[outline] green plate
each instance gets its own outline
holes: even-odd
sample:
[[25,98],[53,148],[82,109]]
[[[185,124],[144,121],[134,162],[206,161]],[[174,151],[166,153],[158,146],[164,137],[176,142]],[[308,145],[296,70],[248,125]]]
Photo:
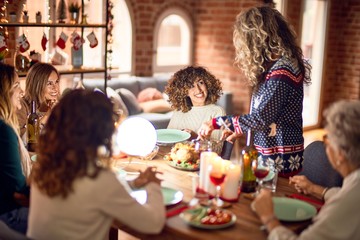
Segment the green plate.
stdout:
[[160,129],[156,130],[157,134],[157,143],[162,144],[171,144],[188,140],[190,137],[191,136],[190,133],[183,131],[175,129]]
[[34,162],[36,162],[37,155],[36,154],[31,156],[31,160]]
[[297,221],[302,221],[310,219],[315,216],[317,212],[316,208],[312,205],[306,202],[300,200],[283,197],[273,197],[274,209],[275,214],[278,219],[284,221],[294,222]]
[[[183,194],[182,192],[171,188],[163,187],[161,189],[164,200],[164,204],[167,206],[173,205],[179,203],[183,198]],[[143,204],[145,203],[147,199],[147,195],[145,190],[141,189],[140,190],[136,190],[132,192],[131,191],[131,196],[136,199],[139,203]]]
[[193,215],[194,215],[194,209],[188,209],[186,210],[180,214],[180,218],[181,218],[188,224],[193,227],[199,228],[202,229],[207,229],[211,230],[227,228],[235,224],[237,219],[236,215],[231,212],[227,210],[222,209],[222,211],[227,212],[225,213],[231,214],[231,221],[223,224],[216,224],[212,225],[208,224],[203,224],[200,222],[191,220]]

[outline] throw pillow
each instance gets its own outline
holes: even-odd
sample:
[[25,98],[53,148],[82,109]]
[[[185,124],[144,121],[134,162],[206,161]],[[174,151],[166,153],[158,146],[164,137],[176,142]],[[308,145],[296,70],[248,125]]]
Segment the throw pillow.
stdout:
[[163,113],[171,111],[171,109],[170,105],[166,100],[162,99],[159,99],[155,100],[139,103],[145,113]]
[[155,88],[146,88],[139,92],[137,99],[139,103],[155,100],[160,99],[164,98],[163,97],[160,91]]
[[118,93],[128,109],[129,115],[133,115],[138,114],[142,112],[142,109],[138,103],[137,100],[136,96],[129,90],[124,88],[121,88],[116,90],[117,94]]
[[120,109],[122,112],[122,116],[126,118],[129,114],[128,110],[124,102],[121,98],[120,95],[111,88],[109,87],[107,87],[106,90],[107,95],[109,99],[113,102],[114,106],[114,111],[116,111]]

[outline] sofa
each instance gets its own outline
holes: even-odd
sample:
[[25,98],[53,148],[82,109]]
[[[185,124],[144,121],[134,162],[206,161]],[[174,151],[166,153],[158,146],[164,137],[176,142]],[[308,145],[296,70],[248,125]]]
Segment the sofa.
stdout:
[[[167,108],[159,107],[160,111],[155,110],[150,112],[148,111],[144,111],[139,104],[136,99],[140,92],[141,92],[145,89],[154,88],[163,93],[168,81],[171,76],[165,75],[160,76],[146,77],[137,77],[137,76],[113,78],[107,81],[107,87],[112,89],[119,94],[127,108],[129,116],[135,116],[142,117],[150,121],[154,125],[155,129],[166,129],[172,115],[172,111],[169,110],[163,111]],[[232,114],[232,92],[225,92],[220,98],[217,103],[220,106],[224,108],[227,114]],[[103,79],[90,78],[86,79],[87,78],[83,79],[83,84],[86,89],[98,89],[105,92]],[[125,88],[130,91],[135,97],[130,98],[124,95]]]

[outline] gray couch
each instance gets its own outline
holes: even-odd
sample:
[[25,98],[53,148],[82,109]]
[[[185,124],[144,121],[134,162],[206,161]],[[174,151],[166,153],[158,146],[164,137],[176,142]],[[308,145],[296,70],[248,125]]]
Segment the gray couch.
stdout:
[[[168,76],[141,77],[133,76],[131,77],[113,78],[107,82],[107,86],[115,90],[116,91],[121,88],[125,88],[129,90],[136,96],[138,95],[141,90],[148,88],[155,88],[164,93],[164,89],[170,77]],[[128,115],[142,117],[148,120],[153,124],[156,129],[161,129],[166,128],[172,115],[172,111],[165,113],[150,113],[138,112],[132,115],[130,110]],[[220,106],[224,108],[227,114],[232,114],[232,93],[228,92],[224,92],[224,94],[220,98],[217,103]],[[98,88],[104,92],[104,79],[84,79],[83,82],[86,89],[91,89]],[[132,106],[127,105],[128,110]]]

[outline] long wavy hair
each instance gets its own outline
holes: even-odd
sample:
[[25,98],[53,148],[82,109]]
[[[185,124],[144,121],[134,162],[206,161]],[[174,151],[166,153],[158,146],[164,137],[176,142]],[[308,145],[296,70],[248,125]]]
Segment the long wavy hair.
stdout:
[[56,73],[58,77],[59,80],[60,76],[56,68],[50,64],[46,63],[38,62],[31,67],[27,74],[26,79],[26,84],[24,98],[29,104],[33,99],[36,103],[36,106],[39,108],[42,104],[46,103],[45,94],[45,88],[46,90],[48,80],[52,72]]
[[256,90],[259,84],[265,80],[263,74],[271,67],[271,63],[283,56],[292,59],[296,59],[298,65],[303,76],[303,82],[308,85],[311,81],[310,77],[311,67],[308,62],[303,60],[303,54],[301,49],[296,42],[296,34],[281,14],[275,9],[268,6],[261,6],[248,9],[241,12],[237,17],[234,26],[233,37],[233,41],[236,51],[235,63],[244,73],[248,79],[248,84]]
[[[114,129],[113,107],[111,103],[103,93],[84,90],[73,90],[65,95],[54,108],[42,133],[39,138],[39,142],[37,160],[33,167],[32,174],[32,180],[42,192],[50,197],[59,196],[66,198],[73,190],[73,184],[75,180],[83,177],[96,178],[99,172],[110,165],[110,160],[108,156],[112,155],[111,140]],[[104,157],[99,156],[98,149],[105,147],[108,154]]]
[[12,87],[14,84],[15,80],[17,76],[16,75],[15,69],[13,66],[1,63],[0,64],[0,118],[2,119],[8,124],[18,131],[19,131],[18,121],[17,119],[16,110],[11,101],[12,93],[13,95]]
[[193,87],[196,80],[200,79],[204,81],[208,91],[208,95],[204,105],[213,104],[219,99],[222,94],[222,85],[219,79],[218,79],[212,74],[203,67],[189,66],[185,68],[178,71],[172,76],[167,85],[164,92],[169,96],[169,101],[172,108],[178,111],[187,112],[191,110],[192,106],[191,100],[188,96],[189,89]]

